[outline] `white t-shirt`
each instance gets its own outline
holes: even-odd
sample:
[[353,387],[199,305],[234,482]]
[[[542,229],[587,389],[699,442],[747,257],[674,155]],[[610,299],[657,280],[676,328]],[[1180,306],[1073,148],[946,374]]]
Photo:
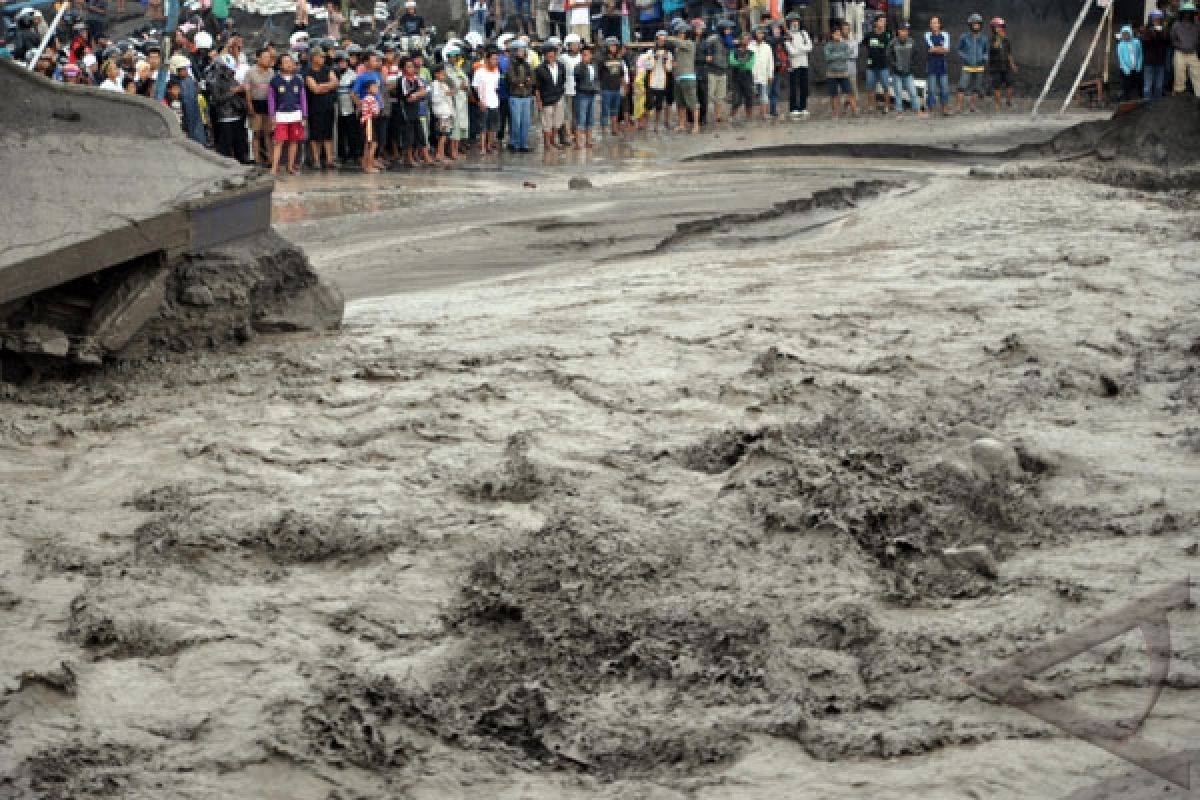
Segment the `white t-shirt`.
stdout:
[[472,86],[487,109],[499,109],[499,104],[498,88],[500,77],[499,69],[493,71],[486,68],[480,68],[475,70],[473,77]]
[[568,24],[574,26],[590,26],[591,22],[591,9],[590,2],[584,2],[580,0],[572,0],[571,7],[569,13]]
[[566,70],[566,76],[564,86],[564,93],[568,96],[573,96],[576,94],[574,73],[576,68],[581,61],[581,56],[577,54],[572,54],[569,52],[564,52],[559,56],[559,61]]
[[106,90],[121,92],[123,90],[119,82],[109,79],[107,79],[101,83],[100,88]]

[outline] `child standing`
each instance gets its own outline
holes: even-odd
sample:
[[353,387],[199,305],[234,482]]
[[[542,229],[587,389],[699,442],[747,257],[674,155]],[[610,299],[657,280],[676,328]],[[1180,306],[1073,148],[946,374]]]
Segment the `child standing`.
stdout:
[[432,72],[431,103],[432,111],[438,136],[435,155],[433,159],[434,163],[443,164],[448,160],[446,153],[447,141],[450,137],[453,130],[455,113],[453,104],[452,89],[446,82],[446,68],[444,63],[439,63],[433,67]]
[[182,100],[182,88],[178,78],[172,77],[169,81],[166,88],[166,93],[163,104],[169,108],[178,118],[181,131],[183,128],[183,124],[184,112]]
[[362,168],[364,173],[377,173],[382,171],[375,166],[374,159],[377,141],[376,132],[376,121],[380,113],[380,105],[378,100],[379,84],[378,80],[370,80],[365,87],[366,93],[361,99],[359,104],[360,118],[365,140],[362,159]]
[[[291,55],[285,54],[280,58],[280,73],[270,80],[268,92],[269,115],[274,122],[274,144],[271,173],[277,176],[284,149],[288,149],[288,172],[296,175],[296,160],[305,139],[305,127],[304,122],[307,117],[307,102],[303,79],[296,73],[296,63]],[[289,147],[292,142],[295,146]]]

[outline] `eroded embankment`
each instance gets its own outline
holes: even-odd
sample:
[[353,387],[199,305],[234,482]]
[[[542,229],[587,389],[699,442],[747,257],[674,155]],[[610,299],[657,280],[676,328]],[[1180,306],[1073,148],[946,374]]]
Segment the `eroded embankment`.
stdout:
[[996,151],[987,151],[899,142],[860,142],[778,145],[738,150],[725,150],[693,156],[690,160],[827,157],[965,164],[980,168],[971,173],[979,177],[1024,179],[1073,177],[1122,187],[1156,191],[1200,188],[1200,149],[1195,145],[1200,138],[1200,99],[1190,95],[1169,97],[1119,113],[1111,119],[1084,122],[1060,132],[1045,142],[1019,145]]

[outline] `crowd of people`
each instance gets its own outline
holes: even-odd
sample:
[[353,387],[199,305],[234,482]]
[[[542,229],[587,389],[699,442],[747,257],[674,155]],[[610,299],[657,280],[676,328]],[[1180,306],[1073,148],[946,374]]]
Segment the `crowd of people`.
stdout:
[[[540,127],[542,149],[591,148],[599,136],[618,137],[641,131],[692,132],[742,117],[746,120],[809,116],[810,64],[819,59],[831,116],[912,112],[918,115],[976,112],[989,96],[996,111],[1013,107],[1017,61],[1004,19],[971,14],[955,37],[936,15],[919,35],[886,1],[860,21],[836,18],[812,32],[798,11],[746,27],[740,16],[675,18],[640,41],[629,41],[626,14],[582,16],[565,15],[563,37],[507,32],[487,40],[486,3],[471,0],[470,32],[436,47],[412,0],[385,22],[374,47],[359,46],[348,32],[340,37],[333,17],[323,36],[309,36],[307,12],[299,13],[286,47],[263,41],[251,51],[225,14],[195,0],[175,32],[165,68],[159,35],[152,29],[114,43],[90,17],[92,0],[68,0],[83,6],[70,12],[40,55],[34,49],[48,31],[38,12],[21,12],[13,55],[52,79],[146,96],[171,108],[187,136],[227,156],[279,172],[338,167],[374,172],[393,167],[451,164],[473,153],[531,152],[531,129]],[[1174,68],[1174,91],[1200,86],[1193,0],[1184,0],[1177,13],[1152,12],[1143,30],[1122,29],[1117,49],[1119,66],[1148,98],[1160,97],[1169,66]],[[956,98],[952,98],[951,68],[957,68]]]

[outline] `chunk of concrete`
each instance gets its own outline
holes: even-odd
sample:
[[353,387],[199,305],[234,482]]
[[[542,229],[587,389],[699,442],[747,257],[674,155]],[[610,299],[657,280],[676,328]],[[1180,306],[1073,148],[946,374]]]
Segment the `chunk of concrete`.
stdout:
[[124,348],[140,329],[162,309],[166,295],[166,286],[169,269],[161,263],[155,266],[136,270],[114,284],[97,302],[87,325],[87,332],[102,352],[114,353]]

